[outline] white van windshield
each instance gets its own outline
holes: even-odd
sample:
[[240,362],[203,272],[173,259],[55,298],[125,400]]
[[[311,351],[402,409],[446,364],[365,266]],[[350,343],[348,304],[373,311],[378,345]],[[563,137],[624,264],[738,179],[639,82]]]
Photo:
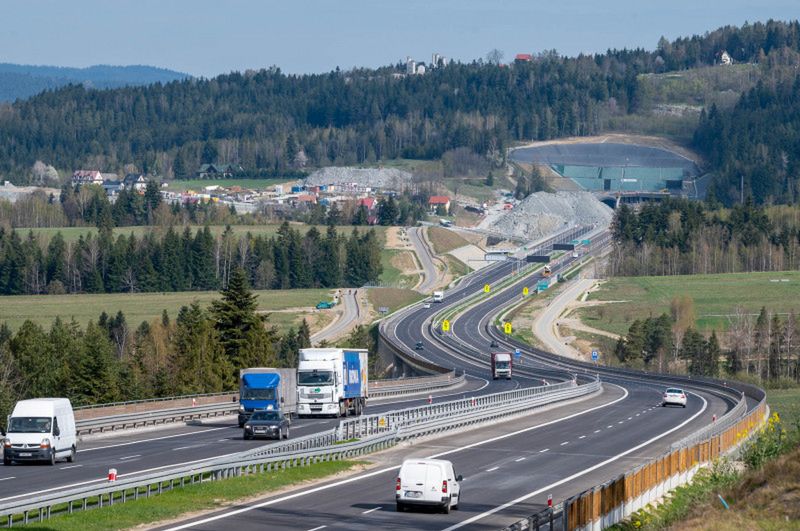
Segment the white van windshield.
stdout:
[[52,419],[48,417],[12,417],[9,422],[8,433],[50,433]]

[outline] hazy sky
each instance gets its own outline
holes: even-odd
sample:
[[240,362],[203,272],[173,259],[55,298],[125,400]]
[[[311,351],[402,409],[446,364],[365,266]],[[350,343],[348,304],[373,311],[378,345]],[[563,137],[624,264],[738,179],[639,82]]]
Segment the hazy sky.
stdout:
[[386,65],[409,56],[428,62],[433,51],[463,61],[484,57],[493,47],[503,51],[507,61],[517,53],[554,49],[569,55],[585,52],[601,52],[609,48],[636,47],[654,48],[661,34],[671,38],[709,31],[723,25],[772,19],[790,20],[800,17],[800,0],[498,0],[394,0],[287,0],[279,1],[219,0],[3,0],[0,36],[0,62],[78,66],[97,64],[150,64],[203,76],[274,65],[290,73],[320,72],[342,67]]

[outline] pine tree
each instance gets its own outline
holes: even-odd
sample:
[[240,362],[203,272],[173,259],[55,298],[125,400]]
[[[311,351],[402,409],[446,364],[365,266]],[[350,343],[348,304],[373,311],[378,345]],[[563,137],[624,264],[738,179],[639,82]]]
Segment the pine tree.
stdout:
[[181,150],[178,150],[174,159],[172,169],[173,167],[173,174],[175,179],[181,179],[186,177],[187,173],[186,164],[183,156]]
[[249,290],[244,272],[241,268],[236,268],[232,273],[227,287],[220,292],[222,298],[212,301],[211,312],[214,322],[214,326],[219,334],[219,339],[223,347],[228,360],[232,363],[233,367],[247,367],[249,361],[259,356],[259,351],[266,351],[269,347],[266,336],[263,319],[256,313],[257,307],[257,296]]
[[301,324],[298,329],[297,336],[297,340],[298,348],[309,348],[312,346],[311,341],[311,335],[309,325],[304,317]]
[[399,211],[396,202],[392,196],[382,198],[378,206],[378,221],[381,226],[390,226],[396,224],[399,215]]

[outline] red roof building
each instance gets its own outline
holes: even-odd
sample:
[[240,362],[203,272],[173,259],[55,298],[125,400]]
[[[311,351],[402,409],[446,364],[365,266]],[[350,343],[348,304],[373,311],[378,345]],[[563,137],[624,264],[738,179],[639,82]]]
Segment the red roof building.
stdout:
[[366,197],[368,198],[363,198],[358,200],[357,207],[364,206],[368,211],[372,211],[375,207],[376,199],[373,197]]
[[522,54],[517,54],[515,57],[515,61],[528,62],[532,62],[533,58],[531,54],[527,54],[521,53]]
[[449,212],[450,206],[450,198],[446,196],[431,196],[428,203],[430,208],[435,211],[440,206],[444,207],[445,211]]

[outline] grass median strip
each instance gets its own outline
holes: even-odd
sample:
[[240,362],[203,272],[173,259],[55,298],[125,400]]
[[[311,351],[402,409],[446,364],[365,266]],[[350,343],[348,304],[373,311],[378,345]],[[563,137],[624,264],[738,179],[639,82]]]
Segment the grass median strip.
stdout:
[[323,479],[352,469],[363,464],[363,461],[350,461],[345,460],[318,463],[304,467],[289,468],[266,473],[259,473],[217,481],[210,481],[178,488],[147,499],[142,499],[91,510],[77,512],[71,515],[56,516],[43,522],[26,525],[15,522],[14,528],[19,526],[29,530],[70,531],[117,530],[174,519],[178,517],[199,511],[218,509],[244,499],[267,494],[311,480]]

